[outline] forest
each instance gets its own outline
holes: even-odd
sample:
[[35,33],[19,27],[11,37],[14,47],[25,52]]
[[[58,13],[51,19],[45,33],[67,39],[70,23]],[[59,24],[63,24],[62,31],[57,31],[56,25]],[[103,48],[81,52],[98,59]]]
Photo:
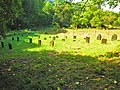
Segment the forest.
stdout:
[[101,7],[107,5],[105,4],[109,5],[110,8],[114,8],[119,5],[119,0],[80,0],[80,2],[74,3],[73,4],[72,0],[35,0],[11,0],[5,1],[7,0],[1,0],[0,3],[0,23],[1,33],[3,33],[10,30],[17,30],[27,28],[41,27],[52,26],[58,27],[77,28],[94,28],[102,26],[100,25],[110,28],[118,28],[116,27],[120,26],[120,12],[116,13],[111,11],[103,11]]
[[[0,0],[0,90],[120,90],[120,8],[120,0]],[[110,9],[114,9],[114,8],[118,7],[119,11],[110,11]],[[109,10],[102,9],[104,7],[109,7]]]

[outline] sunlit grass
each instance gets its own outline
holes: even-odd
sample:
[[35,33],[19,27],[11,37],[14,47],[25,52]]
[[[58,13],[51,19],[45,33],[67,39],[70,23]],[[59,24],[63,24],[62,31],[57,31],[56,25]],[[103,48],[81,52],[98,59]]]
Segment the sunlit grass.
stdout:
[[[57,90],[58,88],[61,90],[77,90],[75,89],[87,90],[91,89],[92,90],[103,90],[107,89],[114,90],[114,89],[118,90],[120,83],[119,76],[120,56],[114,56],[114,53],[119,53],[120,51],[120,38],[119,36],[120,34],[118,31],[112,32],[114,31],[109,31],[109,35],[104,31],[97,31],[98,33],[94,30],[90,31],[76,30],[67,29],[65,33],[55,33],[56,31],[52,30],[55,32],[49,32],[49,29],[34,31],[28,31],[28,30],[17,32],[8,33],[12,35],[6,38],[8,39],[1,39],[4,43],[5,47],[4,48],[0,47],[0,69],[2,74],[0,74],[2,76],[0,84],[2,85],[0,88],[5,89],[12,89],[10,90],[16,89],[31,90],[29,89],[37,90],[38,88],[42,90]],[[101,41],[96,38],[97,34],[102,34],[104,37],[108,39],[107,44],[101,44]],[[119,34],[118,35],[118,40],[115,41],[111,41],[111,36],[115,33]],[[54,47],[50,46],[50,42],[52,39],[52,37],[56,37],[57,36],[59,37],[54,40],[55,44]],[[90,43],[87,43],[84,38],[87,36],[85,35],[90,35]],[[9,50],[8,45],[8,43],[11,43],[13,48],[12,50]],[[73,35],[77,35],[76,41],[73,41]],[[41,40],[42,42],[41,46],[38,46],[38,40]],[[20,37],[20,41],[16,41],[16,36]],[[29,44],[29,38],[32,38],[33,42]],[[67,39],[64,41],[61,40],[67,36]],[[50,34],[44,34],[44,31],[48,32]],[[12,41],[12,37],[14,37],[15,39],[14,41]],[[38,39],[38,35],[40,35],[40,39]],[[46,36],[47,40],[43,40]],[[12,33],[17,33],[13,35],[12,34]],[[3,78],[6,77],[8,78]]]

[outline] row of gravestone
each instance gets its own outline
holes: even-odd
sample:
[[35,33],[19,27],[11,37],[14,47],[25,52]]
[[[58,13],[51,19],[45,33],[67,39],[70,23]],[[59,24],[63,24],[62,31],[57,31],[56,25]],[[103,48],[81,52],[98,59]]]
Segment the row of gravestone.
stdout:
[[[11,51],[12,47],[12,44],[8,43],[8,47]],[[2,40],[1,43],[2,49],[4,46],[4,42]],[[17,41],[19,41],[19,37],[17,37]],[[14,40],[14,37],[12,37],[12,40]]]
[[[117,40],[117,34],[113,34],[111,40],[112,41]],[[100,34],[98,34],[97,39],[97,40],[101,40],[102,39],[102,35]]]
[[[101,39],[103,40],[101,42],[102,44],[106,44],[107,43],[107,39],[104,38],[102,39],[102,36],[103,35],[99,34],[98,33],[97,40],[101,40]],[[50,46],[54,46],[54,41],[57,37],[58,39],[58,36],[53,37],[53,40],[50,41]],[[112,40],[117,40],[117,35],[115,34],[113,34],[111,40],[114,41]],[[87,43],[90,43],[90,37],[85,37],[87,38],[83,38],[85,39]],[[38,40],[38,46],[41,46],[41,40]],[[12,49],[12,45],[9,43],[8,42],[9,49]],[[4,47],[4,42],[1,41],[1,46]],[[64,39],[62,39],[62,41],[66,41],[64,40],[68,38],[67,37],[66,35]],[[77,36],[73,36],[74,41],[73,39],[74,42],[76,38],[76,37]],[[29,42],[32,43],[32,38],[31,39],[30,37]],[[38,39],[40,39],[40,35],[38,35]],[[19,41],[19,37],[17,37],[17,41]],[[12,40],[14,40],[14,37],[12,37]],[[47,38],[44,38],[45,41]],[[51,36],[48,37],[51,38]]]

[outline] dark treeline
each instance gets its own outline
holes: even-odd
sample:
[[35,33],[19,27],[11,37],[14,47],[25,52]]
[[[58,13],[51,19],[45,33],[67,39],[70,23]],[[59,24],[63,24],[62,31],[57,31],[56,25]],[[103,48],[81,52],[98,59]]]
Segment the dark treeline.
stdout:
[[114,27],[120,26],[120,12],[116,13],[109,11],[103,11],[101,7],[106,5],[106,3],[112,8],[116,7],[118,4],[118,0],[80,0],[80,2],[76,3],[71,2],[74,0],[1,0],[0,3],[0,31],[4,36],[4,33],[8,30],[17,30],[25,28],[38,27],[48,26],[65,27],[78,28],[95,27],[106,26],[111,28]]

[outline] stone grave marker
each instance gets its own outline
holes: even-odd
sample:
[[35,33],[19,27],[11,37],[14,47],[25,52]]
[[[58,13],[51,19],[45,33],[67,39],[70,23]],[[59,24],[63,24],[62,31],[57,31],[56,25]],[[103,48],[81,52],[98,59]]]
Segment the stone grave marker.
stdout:
[[65,39],[67,39],[67,36],[64,36]]
[[46,36],[44,39],[45,40],[47,40]]
[[0,41],[2,39],[2,35],[0,35]]
[[9,43],[8,42],[9,49],[12,49],[12,45]]
[[97,40],[101,40],[102,37],[100,33],[99,35],[98,33]]
[[14,40],[14,37],[12,37],[12,40]]
[[76,36],[73,36],[73,39],[76,39]]
[[4,47],[4,42],[1,41],[1,46]]
[[65,39],[62,39],[62,41],[65,41]]
[[103,44],[107,44],[107,39],[103,38],[101,42]]
[[41,40],[38,40],[38,46],[41,46]]
[[57,38],[53,37],[53,41],[54,40]]
[[76,40],[73,40],[74,43]]
[[48,37],[51,38],[51,36]]
[[40,39],[40,35],[38,35],[38,39]]
[[58,36],[55,37],[58,38]]
[[29,42],[32,43],[32,38],[29,38]]
[[87,37],[85,38],[87,43],[90,43],[90,37]]
[[54,44],[54,41],[52,41],[54,40],[50,41],[50,46],[52,46],[53,48]]
[[111,40],[112,41],[117,40],[117,34],[113,34]]
[[19,41],[19,37],[17,37],[17,41]]

